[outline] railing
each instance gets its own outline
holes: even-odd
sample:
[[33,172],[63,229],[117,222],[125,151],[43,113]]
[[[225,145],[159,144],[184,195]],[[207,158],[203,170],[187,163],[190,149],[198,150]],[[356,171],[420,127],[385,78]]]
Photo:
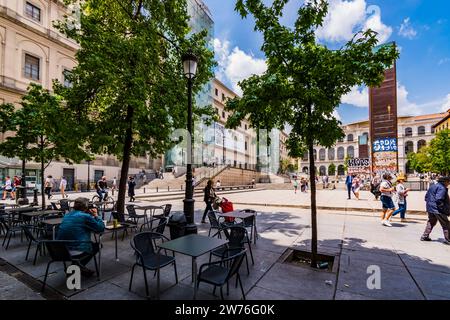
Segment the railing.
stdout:
[[230,168],[230,165],[219,165],[213,169],[206,172],[202,173],[197,176],[196,177],[197,182],[195,183],[194,187],[198,185],[199,185],[206,180],[212,179],[219,174],[225,170],[225,169]]

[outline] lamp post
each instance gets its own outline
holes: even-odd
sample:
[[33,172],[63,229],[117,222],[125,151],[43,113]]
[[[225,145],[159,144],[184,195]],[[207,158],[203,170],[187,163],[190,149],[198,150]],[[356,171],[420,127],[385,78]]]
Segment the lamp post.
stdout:
[[[189,133],[189,140],[187,144],[188,149],[187,152],[186,183],[184,205],[184,213],[188,224],[194,224],[194,204],[195,200],[193,199],[192,162],[192,130],[193,132],[192,123],[192,91],[193,81],[195,77],[197,69],[198,59],[196,56],[191,53],[187,53],[182,56],[184,74],[188,81],[188,108],[187,129]],[[192,234],[197,231],[192,230]]]
[[90,162],[92,161],[88,160],[87,161],[88,168],[87,177],[87,192],[91,191],[90,190]]

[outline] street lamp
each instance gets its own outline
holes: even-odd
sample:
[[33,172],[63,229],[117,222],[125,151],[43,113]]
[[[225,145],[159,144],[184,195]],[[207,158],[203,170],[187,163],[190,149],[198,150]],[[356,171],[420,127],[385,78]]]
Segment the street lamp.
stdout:
[[188,110],[187,129],[189,133],[189,137],[190,141],[188,141],[187,146],[189,149],[187,153],[186,183],[185,195],[184,204],[184,213],[188,224],[194,224],[194,205],[193,192],[192,169],[192,130],[193,132],[192,123],[192,89],[193,81],[196,75],[198,62],[198,58],[190,52],[183,55],[182,58],[184,74],[188,81]]

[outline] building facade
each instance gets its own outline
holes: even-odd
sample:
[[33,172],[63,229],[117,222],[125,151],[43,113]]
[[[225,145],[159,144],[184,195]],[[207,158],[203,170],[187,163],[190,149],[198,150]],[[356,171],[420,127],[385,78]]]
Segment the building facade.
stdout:
[[[369,130],[369,121],[367,120],[341,126],[345,134],[345,138],[338,141],[334,147],[330,148],[326,148],[319,146],[314,146],[314,157],[318,175],[330,175],[330,165],[334,165],[336,175],[343,176],[346,174],[344,165],[347,158],[370,158],[370,153],[371,144]],[[435,130],[433,127],[438,121],[445,117],[445,113],[438,113],[419,116],[408,116],[398,117],[398,164],[399,172],[410,174],[415,172],[409,168],[408,164],[407,155],[412,152],[416,152],[429,143],[435,136]],[[299,170],[305,173],[309,172],[308,153],[305,153],[302,159],[299,159]]]
[[433,126],[435,130],[436,134],[437,133],[443,130],[449,130],[450,128],[450,108],[447,112],[447,114],[438,122]]

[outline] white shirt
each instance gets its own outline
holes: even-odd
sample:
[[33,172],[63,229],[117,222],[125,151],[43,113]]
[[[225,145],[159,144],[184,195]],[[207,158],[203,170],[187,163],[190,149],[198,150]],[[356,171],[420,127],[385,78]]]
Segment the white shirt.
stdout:
[[405,202],[405,197],[404,193],[406,189],[403,184],[398,183],[396,187],[396,191],[398,196],[398,203],[400,204],[404,204]]
[[12,183],[10,179],[8,180],[6,180],[5,183],[5,190],[11,190],[12,188]]
[[67,185],[67,180],[63,179],[60,181],[60,189],[63,188],[65,189]]
[[47,187],[49,187],[53,188],[53,180],[49,178],[46,178],[45,182],[47,185]]
[[220,187],[221,185],[220,181],[219,183],[218,181],[216,184],[216,187]]
[[[382,188],[383,189],[388,189],[392,188],[392,184],[388,181],[387,180],[383,180],[380,185],[380,192]],[[392,198],[392,192],[382,192],[381,191],[382,195],[387,196]]]

